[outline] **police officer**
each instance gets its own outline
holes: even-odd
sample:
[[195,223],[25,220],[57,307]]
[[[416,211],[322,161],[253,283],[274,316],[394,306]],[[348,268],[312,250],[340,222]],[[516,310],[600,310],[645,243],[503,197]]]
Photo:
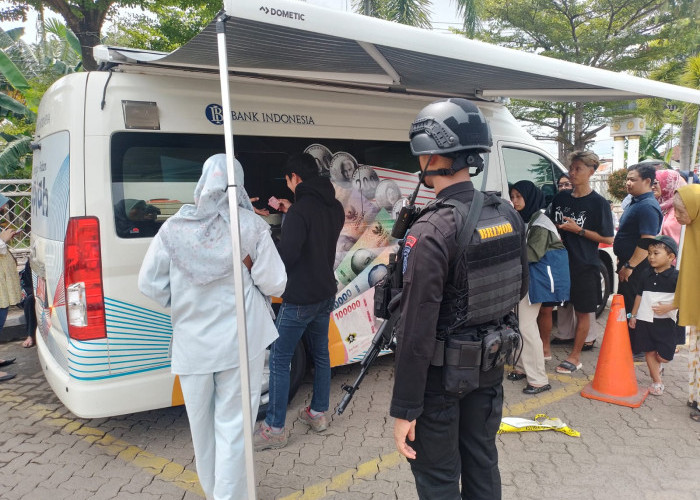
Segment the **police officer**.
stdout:
[[476,335],[500,323],[527,292],[527,262],[524,224],[514,209],[494,194],[487,195],[466,253],[461,253],[456,235],[464,222],[462,214],[444,201],[455,200],[469,207],[475,195],[470,175],[477,175],[484,168],[480,153],[489,152],[492,142],[489,129],[481,112],[467,99],[453,98],[434,102],[423,109],[411,126],[410,137],[412,153],[419,158],[422,182],[436,191],[436,201],[424,209],[408,231],[399,259],[403,274],[403,293],[400,306],[401,315],[397,328],[398,345],[395,362],[395,381],[389,415],[395,418],[394,437],[398,451],[409,459],[419,497],[423,499],[456,499],[461,498],[493,500],[502,498],[495,437],[502,417],[503,390],[502,385],[503,365],[478,373],[475,388],[466,394],[447,391],[443,385],[442,353],[436,351],[447,335],[472,332]]

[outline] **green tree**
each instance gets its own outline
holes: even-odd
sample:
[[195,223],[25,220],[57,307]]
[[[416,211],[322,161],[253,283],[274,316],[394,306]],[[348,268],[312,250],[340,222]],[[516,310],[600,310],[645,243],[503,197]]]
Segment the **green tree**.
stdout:
[[[499,0],[484,0],[481,6],[483,14],[489,21],[489,29],[481,32],[482,38],[487,42],[587,65],[617,71],[648,71],[673,50],[672,44],[663,43],[670,32],[668,26],[686,20],[690,13],[687,7],[693,2],[682,0],[670,4],[665,0],[572,0],[565,2],[557,0],[512,0],[504,3]],[[550,129],[550,133],[540,137],[558,141],[560,160],[573,149],[581,149],[591,142],[596,132],[605,126],[607,117],[625,111],[618,105],[611,106],[601,103],[553,103],[520,101],[513,106],[516,117]]]
[[110,16],[118,14],[120,8],[126,8],[140,7],[148,9],[164,6],[173,6],[183,9],[196,8],[205,5],[214,13],[222,8],[222,0],[72,0],[8,0],[10,6],[0,10],[0,20],[26,20],[28,10],[32,8],[43,14],[43,8],[48,8],[62,16],[66,25],[76,36],[80,44],[83,64],[86,70],[96,70],[96,64],[92,52],[93,47],[100,43],[102,29],[106,19]]
[[27,13],[30,8],[37,10],[43,18],[43,9],[48,8],[62,16],[66,24],[76,36],[80,43],[83,63],[86,69],[91,70],[96,68],[96,63],[93,57],[92,48],[99,43],[101,30],[108,12],[115,3],[124,6],[135,6],[141,2],[135,1],[117,2],[113,0],[9,0],[11,6],[0,11],[0,20],[19,20],[26,21]]
[[608,177],[608,194],[615,198],[618,201],[622,201],[627,195],[626,183],[627,171],[624,167],[611,173]]
[[[665,129],[660,125],[656,125],[647,130],[647,133],[640,138],[639,151],[639,160],[650,159],[660,159],[669,162],[672,149],[667,147],[671,138],[671,130]],[[665,148],[667,150],[662,153]]]
[[140,14],[116,17],[113,26],[106,35],[106,40],[108,44],[130,47],[169,52],[179,47],[194,37],[214,18],[221,7],[221,2],[192,2],[183,7],[165,4],[159,1],[150,1],[144,4],[147,10]]
[[[656,44],[664,48],[663,56],[654,62],[654,69],[648,74],[649,78],[667,83],[683,85],[699,90],[697,62],[694,70],[693,60],[697,61],[700,44],[700,2],[669,2],[669,8],[677,18],[677,22],[669,24],[662,29],[662,36]],[[697,119],[697,107],[686,103],[659,99],[647,99],[638,102],[639,109],[649,124],[656,125],[668,124],[679,127],[680,168],[684,170],[690,169],[692,160],[693,126]]]
[[20,39],[21,33],[7,32],[0,31],[0,116],[2,120],[0,127],[0,177],[25,178],[31,173],[32,150],[30,146],[35,127],[36,114],[41,97],[50,84],[62,76],[80,68],[80,57],[79,48],[75,44],[76,37],[60,23],[53,21],[44,24],[42,41],[30,46]]

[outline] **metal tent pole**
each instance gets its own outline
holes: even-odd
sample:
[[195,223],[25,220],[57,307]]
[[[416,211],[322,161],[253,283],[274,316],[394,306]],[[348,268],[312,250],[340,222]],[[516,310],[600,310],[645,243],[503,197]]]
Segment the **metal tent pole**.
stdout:
[[697,153],[699,144],[700,132],[700,111],[699,109],[698,114],[696,120],[695,133],[692,152],[691,156],[691,160],[690,171],[694,172],[695,165],[697,160]]
[[253,420],[250,393],[250,387],[245,302],[243,282],[239,218],[239,208],[237,202],[238,179],[235,179],[234,163],[234,150],[229,87],[227,51],[225,27],[228,16],[222,13],[217,20],[216,25],[222,103],[226,159],[229,193],[230,226],[233,252],[233,263],[235,295],[239,349],[239,358],[243,419],[244,450],[246,469],[247,499],[256,500],[256,488],[253,447]]

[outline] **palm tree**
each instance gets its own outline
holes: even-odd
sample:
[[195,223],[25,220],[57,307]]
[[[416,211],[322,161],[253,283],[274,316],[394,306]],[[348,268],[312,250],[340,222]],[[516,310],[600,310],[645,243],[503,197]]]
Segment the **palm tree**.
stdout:
[[430,13],[431,0],[353,0],[353,7],[355,11],[364,15],[375,17],[416,27],[427,28],[431,28],[430,17]]
[[[697,163],[698,151],[693,151],[694,141],[692,134],[693,129],[692,122],[694,118],[696,121],[696,127],[700,127],[700,111],[698,105],[687,104],[683,110],[683,119],[681,129],[681,169],[686,165],[691,169],[694,168],[693,161],[694,159]],[[696,89],[700,89],[700,54],[689,58],[679,79],[679,84]]]
[[[430,29],[431,27],[430,19],[432,0],[353,0],[353,7],[356,13],[379,18],[413,26]],[[466,36],[473,37],[478,30],[479,25],[478,4],[476,0],[451,0],[455,5],[457,15],[463,19],[463,29]]]
[[478,13],[478,5],[476,0],[454,0],[456,4],[456,10],[458,15],[462,17],[463,21],[463,28],[467,37],[472,38],[476,33],[478,31],[480,19]]

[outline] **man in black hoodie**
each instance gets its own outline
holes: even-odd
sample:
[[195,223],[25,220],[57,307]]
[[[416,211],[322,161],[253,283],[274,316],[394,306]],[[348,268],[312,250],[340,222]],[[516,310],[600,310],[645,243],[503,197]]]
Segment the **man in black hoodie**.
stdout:
[[285,265],[288,278],[282,304],[276,320],[279,337],[271,346],[270,362],[269,406],[266,418],[256,430],[254,438],[256,451],[284,447],[287,442],[285,423],[290,381],[290,364],[296,346],[303,334],[307,333],[315,368],[312,400],[310,406],[301,410],[299,419],[317,432],[325,431],[329,423],[325,414],[329,406],[330,380],[330,359],[328,347],[328,326],[337,287],[333,268],[337,241],[344,223],[344,211],[340,202],[336,200],[334,188],[329,179],[319,176],[315,160],[310,154],[291,156],[285,167],[286,184],[295,196],[295,204],[281,199],[280,211],[286,212],[278,250]]

